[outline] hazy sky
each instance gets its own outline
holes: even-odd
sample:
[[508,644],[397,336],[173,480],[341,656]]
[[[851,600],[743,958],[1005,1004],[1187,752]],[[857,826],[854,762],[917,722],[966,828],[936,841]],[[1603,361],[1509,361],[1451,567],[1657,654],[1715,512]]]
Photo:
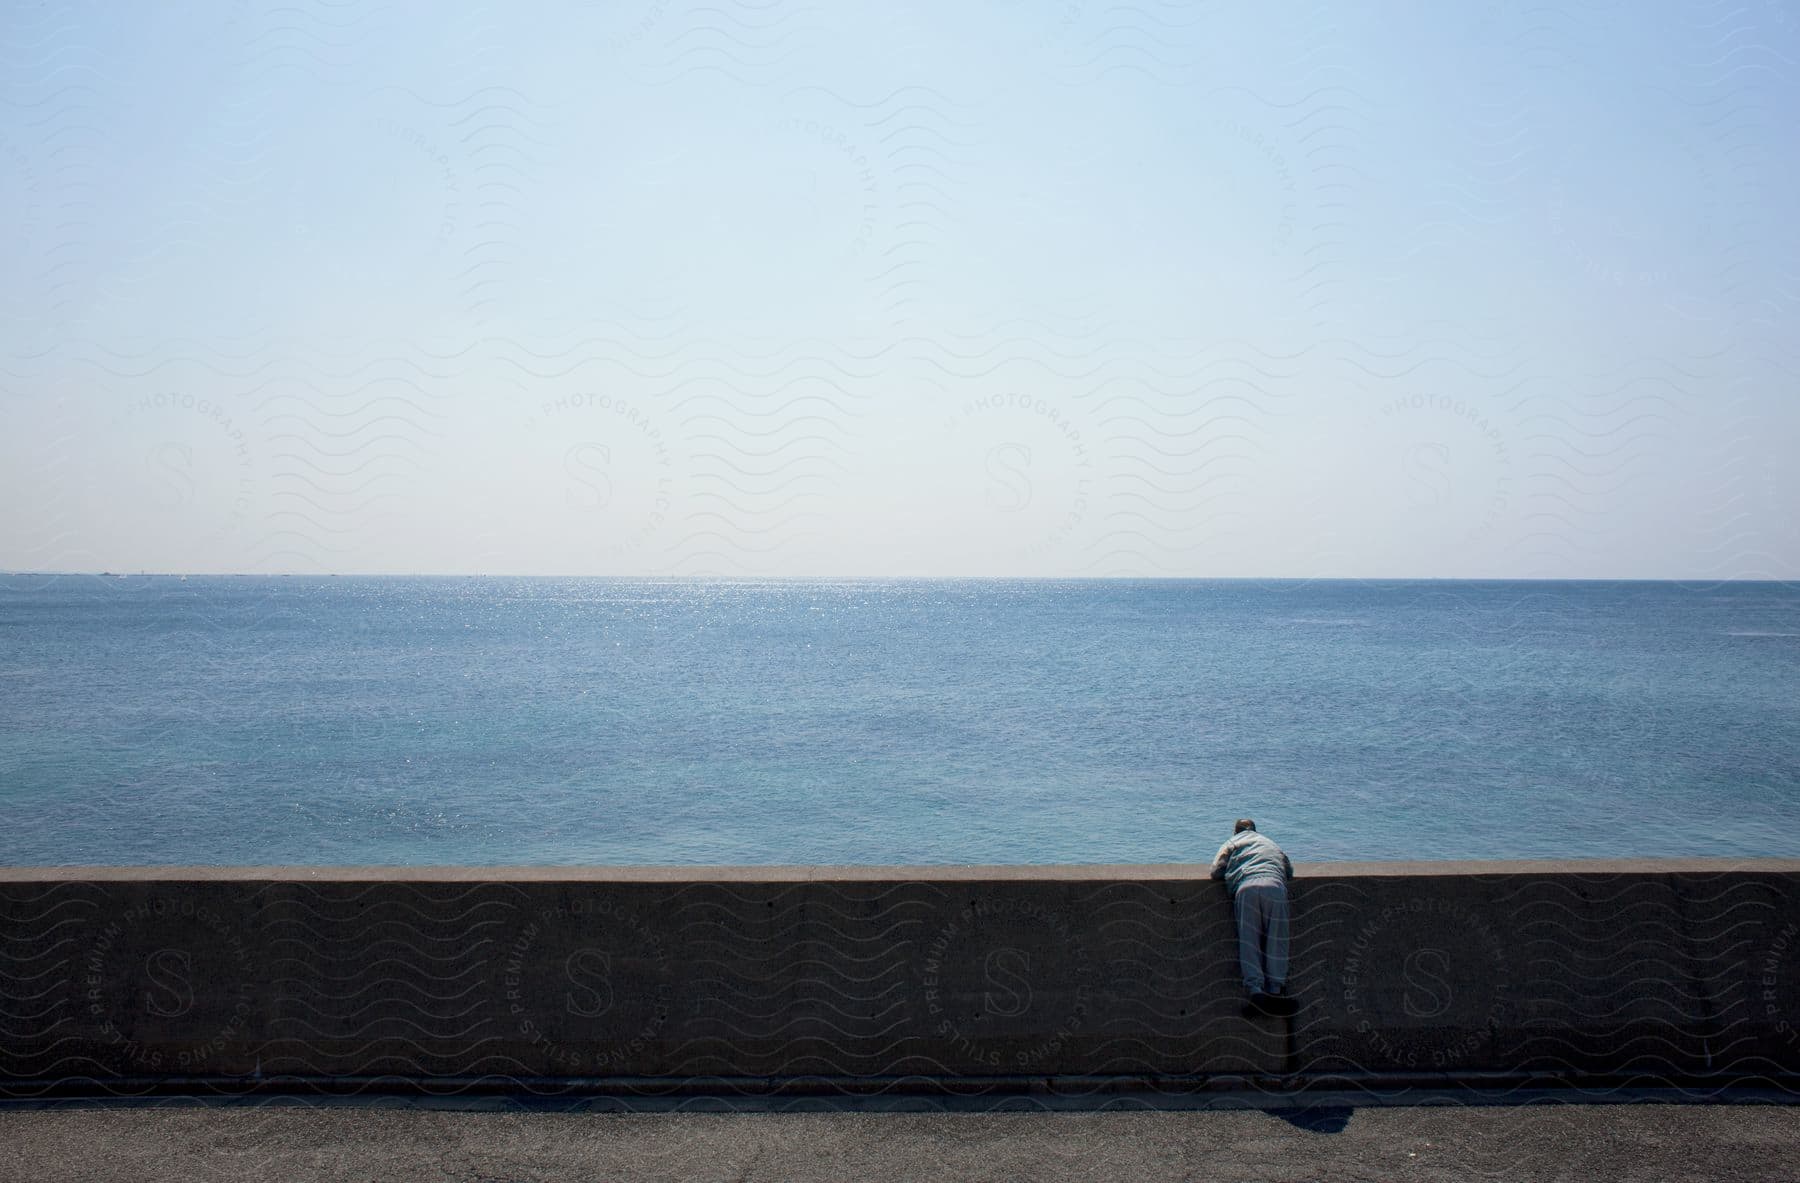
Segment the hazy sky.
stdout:
[[643,2],[396,3],[245,0],[207,5],[8,4],[0,50],[0,567],[26,570],[1800,578],[1800,232],[1794,120],[1800,104],[1800,13],[1789,3],[1408,4]]

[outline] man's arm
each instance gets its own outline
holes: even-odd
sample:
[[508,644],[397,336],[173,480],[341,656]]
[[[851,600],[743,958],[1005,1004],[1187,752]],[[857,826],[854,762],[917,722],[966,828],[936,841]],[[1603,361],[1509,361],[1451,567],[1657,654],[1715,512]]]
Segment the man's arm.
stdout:
[[1231,845],[1228,840],[1219,850],[1211,866],[1210,877],[1214,879],[1222,879],[1225,875]]
[[1282,860],[1286,878],[1290,880],[1294,878],[1294,870],[1291,861],[1284,851],[1282,851]]

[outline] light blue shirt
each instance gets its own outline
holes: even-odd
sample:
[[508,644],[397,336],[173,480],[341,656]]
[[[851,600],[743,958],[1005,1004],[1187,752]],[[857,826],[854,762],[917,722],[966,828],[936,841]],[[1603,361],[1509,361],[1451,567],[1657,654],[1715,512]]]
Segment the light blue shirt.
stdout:
[[1245,881],[1256,880],[1270,881],[1284,885],[1293,875],[1292,864],[1280,847],[1271,840],[1254,830],[1247,830],[1236,834],[1221,847],[1212,864],[1211,877],[1215,879],[1223,878],[1233,894]]

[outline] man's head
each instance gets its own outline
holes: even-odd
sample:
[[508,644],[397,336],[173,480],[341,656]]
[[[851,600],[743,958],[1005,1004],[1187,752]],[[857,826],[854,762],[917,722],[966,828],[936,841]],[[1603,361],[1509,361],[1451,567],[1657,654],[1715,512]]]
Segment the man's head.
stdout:
[[1251,819],[1247,818],[1241,818],[1235,823],[1234,834],[1249,831],[1254,831],[1256,828],[1255,822]]

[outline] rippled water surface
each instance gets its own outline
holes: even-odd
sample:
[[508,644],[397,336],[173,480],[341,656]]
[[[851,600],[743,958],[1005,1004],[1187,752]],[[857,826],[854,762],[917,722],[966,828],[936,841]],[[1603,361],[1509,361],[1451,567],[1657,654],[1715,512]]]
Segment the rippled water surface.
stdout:
[[1251,814],[1298,859],[1800,854],[1800,588],[1773,584],[721,581],[717,580],[0,577],[0,863],[806,863],[1197,861],[1207,859],[1239,814]]

